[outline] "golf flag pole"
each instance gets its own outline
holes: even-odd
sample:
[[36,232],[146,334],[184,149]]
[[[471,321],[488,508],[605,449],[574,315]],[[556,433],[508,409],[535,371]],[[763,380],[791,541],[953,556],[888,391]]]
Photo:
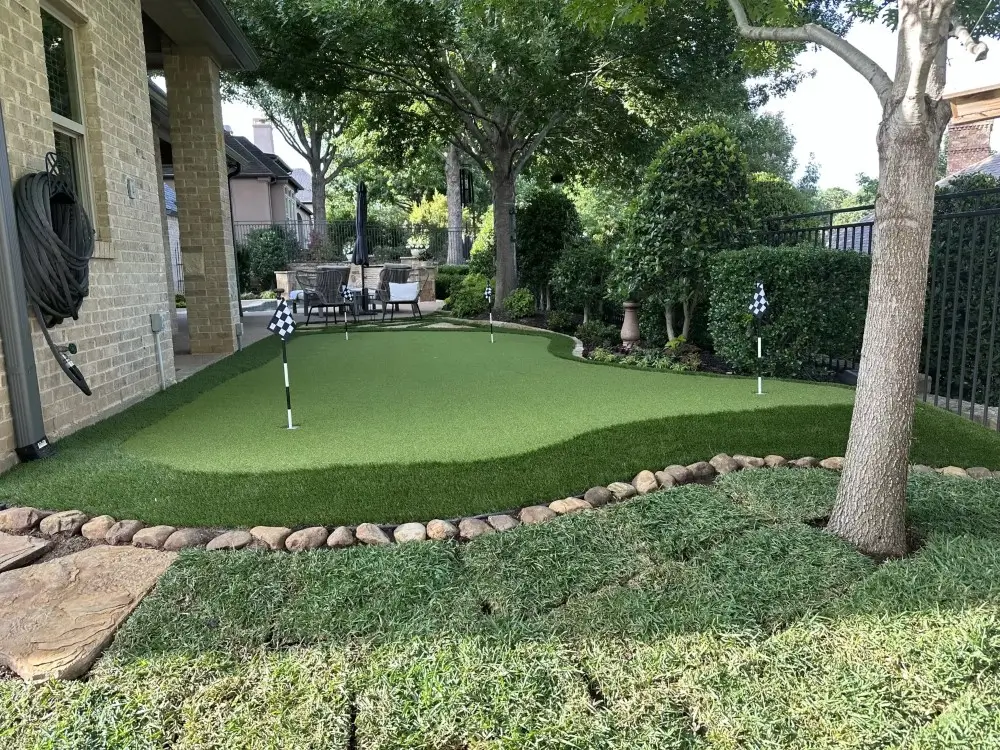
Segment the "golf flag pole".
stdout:
[[494,336],[492,312],[493,302],[493,292],[492,288],[488,283],[484,292],[484,296],[487,301],[489,309],[490,334],[491,338],[491,343],[495,343]]
[[290,392],[289,373],[288,369],[287,354],[286,339],[282,337],[282,357],[287,414],[287,428],[290,430],[294,429],[292,415]]
[[282,359],[285,393],[286,399],[287,429],[291,430],[296,429],[293,423],[290,393],[290,385],[287,354],[287,341],[295,330],[295,321],[285,299],[280,299],[267,328],[281,338],[282,344]]
[[761,327],[762,321],[766,314],[768,309],[768,303],[765,292],[763,282],[758,281],[749,307],[749,311],[754,318],[757,337],[757,356],[758,364],[757,395],[763,395],[762,384],[762,344]]
[[758,334],[757,339],[758,374],[757,382],[758,380],[758,386],[757,395],[763,395],[762,388],[762,377],[760,374],[760,368],[762,356],[762,337]]
[[[342,299],[346,302],[353,302],[353,293],[345,283],[341,288],[341,293]],[[347,307],[344,308],[345,322],[345,340],[349,341],[348,324],[348,318]]]

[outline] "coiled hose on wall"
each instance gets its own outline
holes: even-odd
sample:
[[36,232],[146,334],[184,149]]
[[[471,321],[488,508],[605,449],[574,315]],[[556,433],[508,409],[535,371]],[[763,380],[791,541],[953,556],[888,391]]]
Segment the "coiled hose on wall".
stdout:
[[70,181],[54,171],[54,154],[46,160],[49,171],[29,174],[20,178],[14,188],[15,210],[28,299],[49,347],[61,368],[75,385],[89,397],[91,391],[82,373],[67,355],[76,348],[55,346],[47,330],[69,318],[78,319],[80,308],[89,291],[89,263],[94,253],[94,228]]

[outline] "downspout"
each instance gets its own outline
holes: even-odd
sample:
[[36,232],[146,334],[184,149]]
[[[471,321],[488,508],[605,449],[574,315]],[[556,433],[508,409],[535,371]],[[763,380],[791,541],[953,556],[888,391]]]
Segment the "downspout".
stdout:
[[231,229],[234,245],[234,260],[237,277],[237,293],[239,313],[240,317],[244,318],[244,312],[242,304],[242,290],[240,286],[239,265],[239,261],[238,252],[236,246],[236,236],[231,185],[232,178],[239,175],[241,171],[241,164],[234,160],[228,163],[227,180],[227,188],[229,193]]
[[2,108],[0,103],[0,331],[8,395],[12,417],[17,455],[23,461],[47,457],[54,453],[54,448],[46,438],[25,295],[25,282],[15,223],[11,175]]

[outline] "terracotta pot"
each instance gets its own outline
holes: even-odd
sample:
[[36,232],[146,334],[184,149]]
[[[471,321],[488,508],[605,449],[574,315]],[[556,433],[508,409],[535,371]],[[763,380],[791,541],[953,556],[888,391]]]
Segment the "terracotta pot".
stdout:
[[628,349],[632,348],[639,341],[640,335],[638,313],[639,303],[635,302],[624,302],[624,321],[620,332],[623,346]]

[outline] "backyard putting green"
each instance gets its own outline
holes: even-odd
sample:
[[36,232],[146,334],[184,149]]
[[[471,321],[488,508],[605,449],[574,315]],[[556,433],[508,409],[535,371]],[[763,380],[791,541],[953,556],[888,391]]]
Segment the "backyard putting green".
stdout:
[[500,334],[494,344],[481,332],[402,331],[357,333],[348,341],[334,334],[293,337],[288,346],[296,430],[287,431],[281,364],[278,360],[228,380],[126,441],[124,451],[182,470],[205,472],[263,472],[375,463],[453,462],[508,457],[549,446],[595,430],[648,419],[787,406],[850,404],[854,393],[846,388],[796,382],[768,381],[766,396],[755,396],[755,383],[744,379],[706,377],[595,366],[550,355],[546,337]]
[[[674,463],[686,464],[722,453],[832,456],[843,454],[850,422],[852,390],[831,385],[766,381],[767,396],[756,397],[754,380],[630,370],[580,361],[571,357],[572,341],[564,337],[503,333],[492,346],[485,332],[423,331],[356,331],[347,342],[339,330],[296,335],[288,346],[297,431],[285,431],[279,341],[269,338],[102,422],[59,441],[57,457],[16,467],[0,481],[0,502],[82,511],[180,526],[327,525],[451,518],[549,501]],[[1000,436],[932,406],[918,405],[911,454],[914,463],[1000,468]]]

